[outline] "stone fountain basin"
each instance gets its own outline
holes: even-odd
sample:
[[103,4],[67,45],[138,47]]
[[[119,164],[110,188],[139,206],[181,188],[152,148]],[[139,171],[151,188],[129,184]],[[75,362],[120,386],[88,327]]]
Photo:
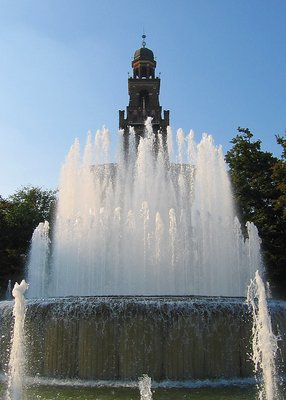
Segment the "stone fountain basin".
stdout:
[[[158,382],[166,380],[183,381],[187,380],[244,378],[253,376],[253,367],[251,359],[251,341],[252,318],[244,298],[180,296],[93,296],[89,297],[65,297],[28,300],[25,323],[27,364],[27,375],[54,378],[93,380],[135,380],[145,372]],[[285,359],[286,353],[285,337],[286,331],[286,301],[270,301],[269,304],[274,332],[281,336],[279,356]],[[12,302],[2,302],[0,306],[1,338],[1,366],[3,371],[7,362],[7,348],[10,342],[9,336],[12,318]]]

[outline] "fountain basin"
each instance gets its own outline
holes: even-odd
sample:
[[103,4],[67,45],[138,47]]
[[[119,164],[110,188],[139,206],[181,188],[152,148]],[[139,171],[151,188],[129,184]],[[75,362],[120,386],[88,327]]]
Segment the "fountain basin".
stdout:
[[[27,363],[27,373],[31,376],[36,376],[93,380],[134,380],[145,372],[156,381],[170,380],[179,381],[187,380],[231,378],[252,376],[253,367],[249,357],[252,320],[244,298],[203,297],[181,296],[138,296],[104,296],[102,297],[69,297],[27,301],[27,309],[25,322]],[[7,363],[7,353],[6,348],[9,344],[9,337],[12,309],[12,302],[2,302],[0,307],[1,319],[1,369],[4,370]],[[286,302],[271,301],[270,306],[274,330],[284,339],[286,332]],[[284,341],[280,340],[280,356],[286,358],[286,347]]]

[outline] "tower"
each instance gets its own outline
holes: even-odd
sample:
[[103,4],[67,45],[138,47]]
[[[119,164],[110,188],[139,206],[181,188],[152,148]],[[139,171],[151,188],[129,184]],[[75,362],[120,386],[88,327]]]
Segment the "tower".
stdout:
[[134,58],[132,62],[133,76],[128,78],[128,85],[129,103],[126,109],[126,119],[124,110],[119,110],[119,128],[124,130],[126,146],[128,146],[129,127],[134,127],[138,144],[140,136],[144,136],[144,126],[147,117],[151,117],[153,130],[156,136],[160,132],[165,138],[167,133],[167,127],[169,124],[169,110],[164,110],[162,119],[162,108],[160,105],[159,97],[160,91],[160,78],[155,76],[156,62],[152,50],[148,49],[145,41],[146,35],[142,34],[142,47],[135,51]]

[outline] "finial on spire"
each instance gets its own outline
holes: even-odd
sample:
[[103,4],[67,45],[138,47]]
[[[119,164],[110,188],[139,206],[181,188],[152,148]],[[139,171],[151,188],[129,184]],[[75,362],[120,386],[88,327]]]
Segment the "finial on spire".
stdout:
[[144,49],[146,45],[145,38],[146,40],[146,36],[145,33],[143,33],[142,37],[143,41],[142,39],[142,45]]

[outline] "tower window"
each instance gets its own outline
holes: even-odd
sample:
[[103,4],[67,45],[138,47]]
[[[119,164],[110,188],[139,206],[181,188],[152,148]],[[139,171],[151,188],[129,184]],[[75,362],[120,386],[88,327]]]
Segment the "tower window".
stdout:
[[139,105],[144,111],[149,105],[149,94],[148,92],[144,90],[145,91],[141,91],[139,97]]

